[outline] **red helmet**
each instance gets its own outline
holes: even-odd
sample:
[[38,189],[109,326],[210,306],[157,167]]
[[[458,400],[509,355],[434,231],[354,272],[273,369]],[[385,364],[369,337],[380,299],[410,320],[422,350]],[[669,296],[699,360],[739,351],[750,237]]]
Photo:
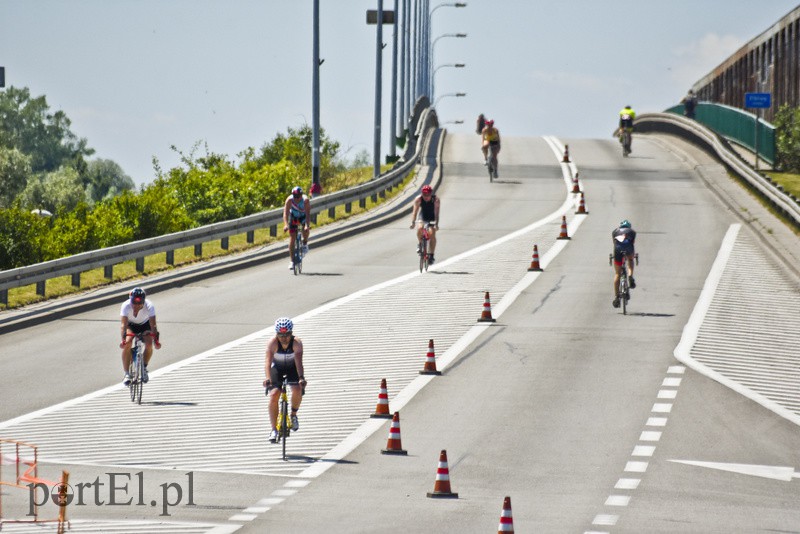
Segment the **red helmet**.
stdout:
[[424,185],[421,190],[422,194],[431,194],[432,192],[432,187],[429,185]]
[[490,127],[493,126],[494,122],[494,120],[487,120],[485,124]]

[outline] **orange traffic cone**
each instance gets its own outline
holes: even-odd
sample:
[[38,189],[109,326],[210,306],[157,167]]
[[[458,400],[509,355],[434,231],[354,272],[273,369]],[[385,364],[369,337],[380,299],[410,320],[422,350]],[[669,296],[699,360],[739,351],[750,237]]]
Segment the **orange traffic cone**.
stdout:
[[485,299],[482,312],[478,322],[495,322],[495,319],[492,317],[489,293],[488,290],[485,294]]
[[562,221],[560,234],[558,238],[559,239],[565,240],[572,239],[568,236],[567,229],[566,217],[562,215]]
[[423,369],[418,373],[425,375],[441,375],[441,372],[437,370],[436,366],[434,348],[434,343],[433,339],[429,339],[428,351],[426,355],[426,360]]
[[539,259],[538,248],[536,244],[535,244],[533,250],[533,254],[531,264],[527,271],[541,271]]
[[569,152],[568,145],[565,145],[565,149],[562,161],[563,162],[567,163],[570,162]]
[[392,417],[389,411],[389,406],[387,386],[386,379],[382,379],[381,382],[379,394],[375,412],[370,416],[373,418],[384,418],[391,419]]
[[407,450],[402,449],[400,432],[399,417],[399,412],[395,412],[392,421],[387,442],[386,448],[381,450],[381,454],[407,455]]
[[498,534],[507,533],[514,533],[512,511],[511,509],[510,498],[511,497],[507,496],[504,499],[503,508],[501,513],[500,520],[498,528]]
[[433,498],[458,498],[458,494],[451,492],[451,489],[449,475],[449,470],[447,460],[446,450],[442,450],[440,454],[434,488],[434,492],[428,492],[426,497]]
[[572,193],[580,193],[579,178],[579,174],[580,173],[576,172],[573,178],[573,184]]
[[581,193],[580,201],[579,203],[578,210],[574,213],[577,214],[588,214],[588,212],[585,208],[585,204],[584,195],[585,194]]

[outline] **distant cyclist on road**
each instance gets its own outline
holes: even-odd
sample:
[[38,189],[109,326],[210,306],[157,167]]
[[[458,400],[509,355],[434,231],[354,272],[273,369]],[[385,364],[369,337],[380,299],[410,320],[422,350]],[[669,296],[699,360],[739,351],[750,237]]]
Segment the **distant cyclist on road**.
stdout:
[[[635,112],[629,104],[619,112],[619,122],[618,135],[620,143],[623,143],[623,139],[622,135],[625,130],[632,134],[633,130],[634,121],[636,116]],[[631,148],[632,144],[632,136],[631,134],[631,141],[628,152],[632,152]]]
[[149,382],[148,365],[152,356],[154,340],[157,348],[160,348],[159,339],[159,333],[157,328],[155,307],[151,301],[147,299],[145,291],[139,286],[130,291],[129,298],[122,304],[120,313],[121,321],[121,334],[122,362],[124,373],[123,385],[129,386],[131,382],[131,377],[128,372],[132,357],[132,349],[133,335],[149,331],[153,334],[144,338],[145,347],[144,362],[144,370],[142,379],[144,383]]
[[432,223],[429,227],[429,252],[428,263],[434,264],[434,255],[440,210],[440,199],[434,194],[431,185],[424,185],[421,190],[421,194],[414,200],[413,207],[411,229],[416,227],[418,243],[417,248],[418,254],[421,250],[422,230],[425,223]]
[[269,400],[269,415],[271,427],[269,438],[270,442],[276,442],[278,437],[277,427],[278,403],[283,374],[287,375],[287,380],[291,393],[291,424],[293,432],[299,429],[297,414],[306,385],[303,363],[303,345],[301,340],[293,336],[293,321],[286,316],[275,320],[275,336],[268,342],[266,351],[265,370],[266,379],[264,382]]
[[310,230],[310,199],[303,193],[303,189],[299,186],[295,186],[292,190],[285,202],[283,217],[284,227],[284,232],[290,231],[289,250],[290,260],[289,269],[293,269],[294,265],[293,261],[295,242],[294,235],[298,228],[302,226],[302,232],[303,250],[300,252],[305,256],[308,252],[308,242]]
[[612,239],[614,247],[613,265],[615,273],[614,276],[614,299],[611,304],[615,308],[619,308],[620,304],[619,288],[620,280],[620,274],[624,263],[627,263],[630,289],[636,288],[636,284],[633,276],[634,272],[634,261],[636,232],[632,227],[630,222],[627,219],[620,222],[619,227],[612,231]]
[[489,165],[489,150],[491,149],[491,154],[495,161],[495,166],[494,177],[497,178],[497,168],[499,165],[497,158],[501,148],[501,142],[499,130],[494,127],[494,120],[487,120],[481,134],[482,138],[482,145],[481,149],[485,160],[485,165]]

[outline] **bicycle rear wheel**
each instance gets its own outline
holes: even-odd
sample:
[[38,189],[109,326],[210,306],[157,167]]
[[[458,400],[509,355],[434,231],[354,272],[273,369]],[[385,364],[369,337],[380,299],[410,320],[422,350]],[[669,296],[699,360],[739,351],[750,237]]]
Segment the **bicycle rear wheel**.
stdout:
[[302,241],[299,226],[296,231],[295,238],[295,243],[293,257],[293,271],[295,275],[302,274]]
[[620,282],[620,298],[622,306],[623,311],[623,315],[627,315],[628,291],[628,280],[626,275]]

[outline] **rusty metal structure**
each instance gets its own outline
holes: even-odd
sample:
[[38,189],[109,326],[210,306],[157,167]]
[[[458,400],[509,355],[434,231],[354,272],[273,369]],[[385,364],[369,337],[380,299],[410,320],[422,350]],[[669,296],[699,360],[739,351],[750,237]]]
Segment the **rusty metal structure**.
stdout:
[[745,93],[754,92],[765,92],[772,93],[772,106],[764,111],[762,118],[766,121],[772,123],[776,113],[781,106],[787,104],[793,107],[800,107],[800,5],[771,27],[746,44],[692,87],[699,100],[721,104],[740,109],[744,108]]

